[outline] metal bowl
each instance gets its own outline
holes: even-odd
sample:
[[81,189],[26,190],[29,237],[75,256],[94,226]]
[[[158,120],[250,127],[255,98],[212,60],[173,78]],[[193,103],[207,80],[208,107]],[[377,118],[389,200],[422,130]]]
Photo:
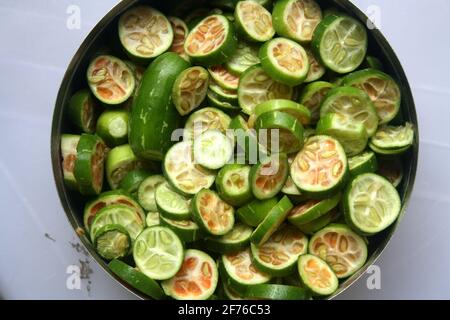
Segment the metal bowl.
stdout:
[[[161,1],[124,0],[117,5],[94,27],[75,54],[66,72],[59,90],[54,111],[51,136],[51,155],[54,177],[60,199],[68,219],[78,235],[81,241],[94,259],[109,275],[138,297],[145,299],[150,298],[136,290],[120,279],[109,270],[105,261],[95,251],[89,239],[83,232],[83,209],[85,201],[79,194],[70,190],[64,186],[60,153],[60,142],[61,134],[70,132],[71,128],[65,118],[65,109],[72,94],[76,91],[86,86],[85,76],[88,64],[92,57],[102,51],[107,47],[118,55],[124,55],[118,47],[117,28],[117,18],[130,7],[144,2],[164,11],[180,1],[171,0]],[[403,156],[404,178],[402,185],[399,189],[402,202],[402,210],[399,219],[389,228],[371,239],[369,246],[369,257],[364,267],[341,284],[339,290],[330,297],[331,299],[337,296],[353,284],[381,254],[386,247],[405,212],[413,188],[417,167],[419,144],[418,123],[412,93],[402,66],[390,45],[378,29],[368,30],[369,38],[369,53],[381,59],[387,72],[399,83],[402,92],[401,121],[408,121],[414,125],[416,132],[416,138],[413,147]],[[369,20],[361,11],[348,0],[319,1],[323,8],[329,6],[334,6],[365,23]]]

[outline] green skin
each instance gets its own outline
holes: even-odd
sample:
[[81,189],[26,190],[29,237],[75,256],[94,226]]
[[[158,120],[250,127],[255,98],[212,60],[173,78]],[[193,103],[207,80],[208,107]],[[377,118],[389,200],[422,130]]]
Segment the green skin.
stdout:
[[[127,230],[120,225],[114,224],[109,224],[111,225],[106,225],[100,228],[97,232],[95,236],[94,243],[94,247],[99,255],[108,260],[116,259],[125,257],[130,252],[131,244],[131,239]],[[123,251],[117,252],[111,253],[113,252],[103,251],[99,246],[99,242],[101,238],[112,232],[119,233],[125,235],[127,239],[127,247],[123,248]]]
[[369,143],[369,146],[371,150],[377,154],[385,156],[397,156],[402,154],[408,151],[412,146],[407,146],[402,148],[394,149],[382,149],[377,147],[371,143]]
[[170,203],[165,203],[161,201],[161,197],[162,193],[167,192],[174,192],[171,194],[175,197],[179,197],[178,201],[179,200],[187,203],[188,199],[181,195],[169,189],[168,185],[164,184],[160,184],[155,191],[155,199],[158,211],[160,215],[169,219],[180,221],[183,220],[187,220],[191,218],[191,212],[189,208],[183,212],[171,212],[172,207],[170,207]]
[[341,193],[339,193],[328,199],[323,200],[316,204],[312,207],[306,210],[300,215],[290,215],[288,218],[289,222],[297,226],[300,226],[311,222],[319,218],[327,213],[337,206],[341,199]]
[[[349,171],[351,176],[354,177],[366,173],[375,173],[378,169],[378,162],[376,157],[374,153],[370,151],[371,155],[369,159],[366,161],[355,166],[350,165],[350,160],[349,163]],[[357,159],[358,156],[353,157]]]
[[[94,184],[93,170],[92,165],[93,157],[98,144],[103,144],[103,149],[106,148],[102,139],[95,135],[82,134],[77,147],[77,155],[74,168],[74,175],[78,185],[80,193],[84,195],[95,195],[101,192],[103,185],[103,174],[101,174],[98,185]],[[103,171],[103,162],[98,169],[99,170]],[[104,153],[102,159],[104,162]]]
[[336,221],[340,216],[340,214],[338,210],[332,210],[319,218],[315,220],[305,224],[297,226],[304,234],[311,235],[315,234],[318,231],[322,229],[326,226],[332,222]]
[[[240,75],[244,72],[250,67],[256,64],[260,63],[258,55],[259,50],[258,46],[248,44],[244,42],[239,42],[238,48],[230,59],[226,63],[226,67],[228,71],[236,75]],[[241,59],[245,59],[244,61]]]
[[[128,135],[129,113],[124,110],[107,110],[102,113],[98,119],[96,132],[106,143],[109,147],[113,147],[121,145],[127,143],[128,139]],[[114,130],[112,126],[117,125],[123,126],[126,128],[120,136],[114,136],[110,129]]]
[[[189,44],[186,40],[185,46],[185,50],[193,64],[208,67],[221,64],[227,61],[231,56],[237,47],[237,38],[235,33],[235,29],[232,23],[225,17],[220,15],[215,15],[222,17],[222,21],[226,26],[227,33],[224,41],[220,47],[215,49],[216,50],[205,55],[190,55],[187,49]],[[193,32],[201,22],[200,21],[197,25],[191,32]]]
[[[380,125],[388,123],[396,117],[400,110],[401,100],[401,93],[400,89],[391,76],[379,70],[373,69],[366,69],[364,70],[357,71],[345,76],[342,80],[342,86],[353,86],[362,89],[364,88],[360,86],[369,78],[373,78],[375,77],[382,80],[389,82],[397,87],[400,94],[398,101],[395,102],[395,111],[387,116],[382,117],[378,113],[380,120]],[[374,101],[374,105],[377,100]]]
[[[281,153],[279,154],[275,154],[261,162],[253,166],[250,172],[250,181],[252,188],[253,193],[256,198],[260,200],[269,199],[273,197],[279,193],[285,184],[289,174],[289,166],[287,154]],[[284,170],[280,176],[280,178],[275,187],[270,190],[263,190],[257,186],[257,180],[261,175],[264,167],[262,166],[274,160],[275,166],[279,170],[284,168]],[[278,171],[277,174],[278,177]]]
[[[106,160],[106,176],[111,189],[117,189],[120,183],[127,173],[137,168],[141,165],[140,162],[130,147],[130,145],[126,144],[113,148],[109,153]],[[117,175],[117,170],[121,170],[122,172],[118,177]]]
[[284,196],[277,204],[268,214],[265,218],[252,234],[251,238],[251,242],[256,245],[260,245],[264,244],[283,222],[289,213],[293,206],[288,197]]
[[126,192],[122,190],[118,189],[119,190],[108,191],[103,193],[99,195],[96,199],[89,202],[85,205],[83,219],[84,225],[86,230],[89,231],[91,225],[95,217],[99,210],[105,207],[110,205],[121,204],[126,205],[133,209],[140,216],[140,220],[144,222],[145,220],[145,213],[137,202],[131,198],[131,196]]
[[381,60],[376,57],[372,56],[366,56],[366,57],[362,65],[362,68],[367,69],[365,68],[375,69],[380,71],[384,71],[384,67],[382,62],[381,61]]
[[[69,105],[67,111],[69,118],[76,127],[86,133],[91,133],[91,134],[95,132],[95,118],[94,101],[91,92],[87,89],[82,89],[74,94],[69,101]],[[88,120],[88,122],[85,121]]]
[[238,107],[238,103],[231,103],[227,101],[221,97],[216,93],[213,91],[209,89],[207,92],[207,100],[211,106],[221,109],[225,111],[238,111],[241,109]]
[[215,232],[213,233],[207,224],[203,219],[200,213],[200,201],[199,201],[204,194],[209,193],[214,196],[220,199],[217,193],[208,189],[203,189],[195,195],[191,202],[194,223],[195,222],[198,224],[201,230],[207,234],[210,234],[216,236],[220,236],[224,235],[229,232],[233,228],[234,222],[234,210],[232,207],[231,213],[229,217],[230,222],[228,226],[219,232]]
[[[259,132],[264,129],[268,131],[279,129],[280,137],[279,144],[279,152],[284,152],[290,154],[297,152],[303,147],[304,140],[303,133],[303,127],[299,121],[290,114],[278,111],[264,113],[258,117],[255,123],[255,129]],[[294,142],[291,145],[283,144],[284,141],[281,135],[281,130],[286,133],[288,132],[291,136],[290,140]],[[277,152],[278,150],[270,150],[273,152]],[[268,144],[271,141],[267,141]]]
[[141,85],[134,99],[130,119],[129,142],[134,153],[140,158],[151,160],[161,161],[164,155],[173,143],[171,139],[172,132],[179,127],[180,117],[172,102],[171,94],[174,83],[178,74],[189,67],[189,63],[175,53],[168,52],[161,55],[152,62],[144,74]]
[[257,117],[264,113],[276,111],[284,112],[293,116],[303,125],[309,125],[311,118],[311,112],[306,107],[301,104],[299,104],[290,100],[280,99],[274,99],[260,104],[255,108],[254,112]]
[[[343,16],[338,14],[332,13],[324,18],[320,23],[315,30],[312,41],[311,46],[313,51],[315,55],[320,61],[323,65],[327,67],[331,70],[339,74],[343,74],[351,72],[357,69],[364,60],[365,54],[364,55],[359,63],[355,65],[354,70],[341,70],[337,69],[334,65],[327,62],[322,56],[320,50],[321,43],[328,27],[334,23]],[[359,24],[359,22],[352,18],[350,19]],[[367,40],[366,42],[366,51],[367,49]]]
[[[221,254],[225,254],[234,252],[246,249],[249,246],[251,233],[235,242],[228,242],[222,241],[222,237],[208,237],[204,239],[204,247],[205,247],[214,252]],[[253,230],[250,227],[249,230]]]
[[228,203],[234,206],[240,207],[251,201],[253,197],[249,181],[249,173],[243,178],[247,180],[247,186],[233,192],[230,188],[238,188],[234,185],[231,187],[227,186],[226,180],[225,182],[226,175],[233,175],[233,173],[237,174],[241,177],[243,177],[241,172],[249,169],[249,166],[242,165],[238,164],[229,164],[220,169],[215,181],[216,188],[220,197]]
[[308,300],[312,297],[308,289],[300,288],[295,286],[291,286],[275,284],[262,284],[250,287],[246,290],[245,297],[248,299],[253,299],[284,300]]
[[[297,86],[303,83],[308,75],[309,69],[309,63],[307,54],[305,50],[298,44],[293,41],[287,39],[281,38],[277,38],[267,42],[260,48],[259,55],[263,69],[268,74],[275,80],[291,87]],[[296,47],[302,51],[303,60],[305,67],[300,74],[293,75],[286,72],[279,66],[275,64],[269,57],[271,55],[270,48],[273,44],[277,42],[281,42],[282,39],[284,42],[288,42],[292,47]]]
[[120,183],[119,188],[130,194],[135,199],[137,199],[137,194],[140,183],[144,180],[149,176],[153,174],[151,171],[143,169],[135,169],[137,170],[130,171],[124,178]]
[[256,199],[244,206],[238,209],[236,213],[239,219],[243,222],[250,226],[257,227],[264,219],[270,211],[278,202],[277,197],[264,200],[260,200]]
[[162,299],[166,296],[163,291],[159,285],[155,280],[149,278],[142,273],[138,271],[134,268],[130,266],[119,260],[112,260],[108,265],[109,269],[119,278],[127,283],[134,288],[154,299]]
[[[300,257],[298,261],[298,269],[301,280],[304,286],[309,289],[314,296],[326,296],[330,295],[335,292],[338,288],[339,282],[333,271],[329,265],[324,261],[317,256],[313,256],[309,254],[307,254]],[[319,262],[321,266],[326,267],[330,273],[333,277],[333,286],[326,290],[324,289],[320,290],[310,283],[302,267],[303,260],[310,258],[316,259]]]
[[238,105],[238,100],[237,91],[235,90],[225,90],[221,88],[218,84],[212,81],[211,82],[209,86],[209,90],[215,94],[217,98],[218,99],[223,102],[227,102],[233,105]]
[[162,216],[160,216],[160,224],[167,227],[173,231],[175,232],[182,241],[186,243],[190,243],[204,238],[205,237],[204,233],[199,230],[198,226],[197,226],[193,228],[188,228],[177,225],[173,222],[171,220],[167,219]]

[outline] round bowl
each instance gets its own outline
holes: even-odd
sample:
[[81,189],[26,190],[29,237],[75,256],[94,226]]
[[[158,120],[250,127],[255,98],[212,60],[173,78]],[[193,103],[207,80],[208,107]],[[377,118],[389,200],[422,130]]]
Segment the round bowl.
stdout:
[[[117,31],[117,23],[119,16],[129,8],[137,4],[145,2],[141,0],[124,0],[107,13],[103,19],[94,27],[75,54],[65,74],[58,93],[54,111],[51,136],[51,155],[54,177],[60,199],[67,217],[83,244],[96,262],[114,279],[138,297],[144,299],[150,298],[136,290],[113,274],[107,266],[107,262],[97,254],[88,238],[83,231],[83,209],[85,202],[79,194],[68,189],[63,182],[62,166],[60,154],[60,139],[62,133],[71,132],[65,117],[65,109],[72,94],[76,91],[86,86],[86,70],[91,58],[109,46],[116,55],[123,56],[122,50],[118,46]],[[413,187],[417,167],[419,144],[418,124],[413,97],[405,74],[400,62],[388,42],[378,29],[368,30],[369,38],[369,53],[381,59],[387,72],[397,81],[401,88],[402,96],[401,116],[403,121],[408,121],[414,125],[416,132],[416,137],[413,147],[403,156],[404,174],[404,179],[399,190],[402,201],[402,209],[400,217],[391,227],[371,238],[369,246],[369,257],[363,268],[342,283],[337,291],[329,299],[334,298],[352,285],[377,259],[386,247],[404,215]],[[336,7],[366,24],[369,19],[357,7],[347,0],[330,0],[318,2]],[[165,11],[180,1],[173,0],[157,1],[146,0],[145,3]]]

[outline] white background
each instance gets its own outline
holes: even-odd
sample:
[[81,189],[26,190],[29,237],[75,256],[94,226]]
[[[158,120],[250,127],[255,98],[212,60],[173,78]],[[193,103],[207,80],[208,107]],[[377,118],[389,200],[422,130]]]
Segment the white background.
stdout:
[[[50,157],[50,133],[52,114],[57,92],[65,70],[78,47],[94,25],[107,13],[118,0],[0,0],[0,179],[1,220],[0,225],[0,297],[12,299],[22,298],[61,299],[130,299],[135,298],[112,280],[88,257],[71,245],[78,242],[60,204],[53,181]],[[419,166],[414,193],[406,215],[390,245],[377,263],[381,269],[381,290],[367,290],[367,274],[340,297],[350,299],[369,299],[450,298],[450,129],[450,46],[449,37],[450,3],[446,0],[354,0],[365,13],[372,4],[381,8],[381,29],[401,60],[413,89],[419,118],[421,138]],[[91,272],[88,279],[84,279],[80,290],[67,290],[66,285],[68,265],[78,265],[87,258]],[[69,5],[78,5],[81,10],[81,29],[69,30],[66,26]],[[53,241],[45,237],[46,233],[52,237]]]

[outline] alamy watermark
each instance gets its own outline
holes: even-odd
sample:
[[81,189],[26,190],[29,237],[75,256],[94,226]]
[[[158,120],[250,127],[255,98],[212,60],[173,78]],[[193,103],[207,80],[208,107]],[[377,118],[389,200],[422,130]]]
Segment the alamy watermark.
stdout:
[[67,29],[72,30],[77,30],[81,29],[81,10],[79,6],[75,5],[69,5],[66,9],[66,14],[68,15],[66,21],[66,25]]

